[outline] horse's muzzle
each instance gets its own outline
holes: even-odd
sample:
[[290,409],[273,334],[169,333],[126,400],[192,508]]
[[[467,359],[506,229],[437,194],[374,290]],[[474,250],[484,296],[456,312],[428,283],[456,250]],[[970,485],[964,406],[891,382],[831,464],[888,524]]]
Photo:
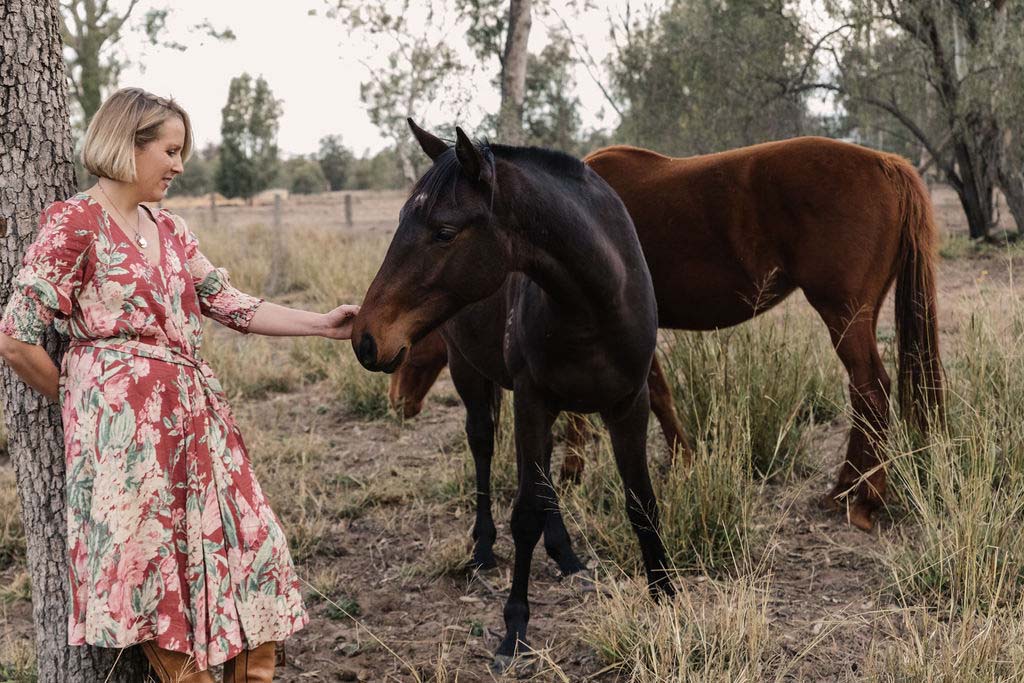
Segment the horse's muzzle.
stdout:
[[376,342],[371,334],[365,332],[360,339],[359,343],[356,349],[357,358],[362,366],[366,369],[372,371],[378,371],[386,373],[393,373],[402,363],[405,357],[407,347],[403,347],[389,362],[384,363],[380,363],[378,359],[378,348]]

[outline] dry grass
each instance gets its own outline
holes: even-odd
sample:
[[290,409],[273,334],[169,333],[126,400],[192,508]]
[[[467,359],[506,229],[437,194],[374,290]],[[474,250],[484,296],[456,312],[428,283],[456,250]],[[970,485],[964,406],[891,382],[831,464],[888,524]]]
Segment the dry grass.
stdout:
[[743,578],[728,582],[707,581],[690,586],[684,583],[675,598],[654,601],[645,597],[646,587],[639,581],[616,581],[599,585],[598,597],[582,618],[581,639],[595,649],[605,662],[631,683],[661,683],[665,681],[765,681],[776,653],[771,641],[767,605],[768,587],[764,581]]

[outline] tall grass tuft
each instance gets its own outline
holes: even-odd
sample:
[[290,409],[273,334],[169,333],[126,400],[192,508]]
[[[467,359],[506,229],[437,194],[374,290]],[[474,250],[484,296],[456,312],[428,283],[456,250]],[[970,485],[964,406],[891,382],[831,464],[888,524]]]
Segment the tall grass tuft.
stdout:
[[[749,451],[746,455],[755,474],[763,478],[786,477],[807,471],[807,426],[834,417],[844,404],[845,377],[824,328],[810,312],[795,313],[788,303],[781,312],[770,313],[733,328],[709,332],[675,332],[662,346],[661,358],[685,429],[690,434],[715,434],[715,426],[708,424],[716,416],[733,419],[740,414],[750,431]],[[724,402],[731,405],[730,411],[713,413],[713,405]]]
[[12,468],[7,467],[0,469],[0,571],[12,565],[24,563],[26,556],[26,543],[25,532],[21,517],[15,476]]
[[705,582],[697,587],[683,586],[675,598],[656,601],[645,599],[646,587],[638,580],[600,584],[595,603],[582,612],[581,639],[595,649],[599,656],[624,679],[636,683],[661,683],[665,681],[760,681],[768,678],[773,659],[767,609],[767,588],[762,581],[744,578],[726,583]]
[[900,634],[899,638],[872,643],[863,668],[865,680],[899,683],[920,683],[970,681],[993,681],[1024,682],[1024,624],[1017,618],[998,614],[986,615],[972,612],[955,621],[941,618],[922,610],[904,609],[894,619],[893,630]]
[[1017,297],[990,310],[986,304],[976,310],[961,335],[956,355],[947,354],[948,420],[944,428],[935,429],[922,447],[903,429],[895,429],[888,445],[894,506],[910,518],[887,546],[886,558],[899,593],[950,614],[1017,604],[1024,598],[1024,384],[1020,383],[1024,373],[1024,315]]

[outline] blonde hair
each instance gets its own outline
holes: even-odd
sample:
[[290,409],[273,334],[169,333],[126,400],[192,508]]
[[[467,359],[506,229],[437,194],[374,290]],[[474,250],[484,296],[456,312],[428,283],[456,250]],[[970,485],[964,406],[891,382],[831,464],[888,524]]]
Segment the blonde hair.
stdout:
[[185,110],[172,99],[160,97],[139,88],[123,88],[111,95],[101,106],[88,126],[81,154],[81,160],[86,169],[95,176],[125,182],[134,182],[136,178],[135,150],[158,138],[162,124],[175,115],[182,120],[185,130],[185,138],[181,153],[183,162],[191,155],[193,141],[190,120]]

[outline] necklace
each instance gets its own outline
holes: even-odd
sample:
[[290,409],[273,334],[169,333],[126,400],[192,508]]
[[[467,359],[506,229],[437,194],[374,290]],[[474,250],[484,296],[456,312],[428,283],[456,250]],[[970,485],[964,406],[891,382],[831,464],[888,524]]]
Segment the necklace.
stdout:
[[[97,186],[103,195],[119,217],[127,227],[131,227],[128,223],[127,219],[121,213],[114,202],[109,197],[101,185],[97,180]],[[148,245],[148,242],[138,229],[140,220],[137,213],[136,225],[133,229],[135,236],[135,243],[142,249],[146,249]]]

